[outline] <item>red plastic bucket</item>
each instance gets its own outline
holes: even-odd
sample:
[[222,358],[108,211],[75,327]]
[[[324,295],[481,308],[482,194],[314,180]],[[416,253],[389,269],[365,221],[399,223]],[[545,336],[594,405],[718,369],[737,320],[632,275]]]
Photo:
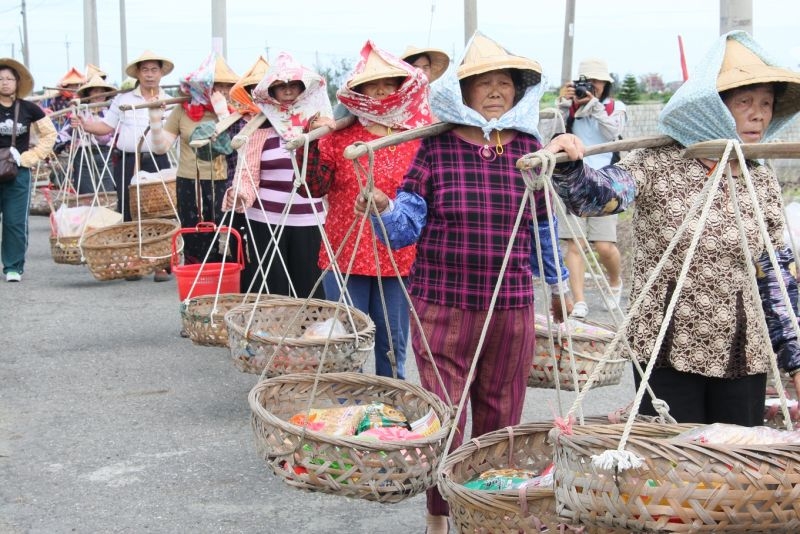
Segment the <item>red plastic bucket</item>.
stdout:
[[183,234],[217,232],[217,227],[212,223],[200,223],[194,228],[183,228],[174,234],[172,240],[172,254],[171,269],[176,278],[179,300],[183,301],[189,298],[218,293],[240,293],[240,275],[244,265],[241,238],[239,234],[235,229],[223,226],[218,229],[220,233],[226,232],[232,234],[238,242],[238,255],[237,262],[216,263],[218,262],[183,265],[178,264],[179,258],[176,247],[178,236]]

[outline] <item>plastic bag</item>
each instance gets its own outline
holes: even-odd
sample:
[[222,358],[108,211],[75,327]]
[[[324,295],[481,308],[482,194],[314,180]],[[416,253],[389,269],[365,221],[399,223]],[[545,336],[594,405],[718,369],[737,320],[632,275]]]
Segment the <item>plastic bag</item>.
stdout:
[[750,427],[745,427],[737,425],[718,423],[703,425],[679,434],[671,439],[678,441],[693,441],[708,444],[749,445],[794,444],[800,444],[800,431],[779,430],[764,426]]

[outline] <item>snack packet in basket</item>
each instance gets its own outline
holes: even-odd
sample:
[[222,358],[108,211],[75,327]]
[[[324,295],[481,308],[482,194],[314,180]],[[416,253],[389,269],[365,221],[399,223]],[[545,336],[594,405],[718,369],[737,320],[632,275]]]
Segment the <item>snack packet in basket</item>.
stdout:
[[305,426],[311,430],[320,432],[335,436],[351,436],[355,434],[357,426],[362,419],[364,414],[365,406],[340,406],[342,407],[322,408],[312,408],[308,414],[302,413],[292,416],[289,420],[290,423],[300,426]]
[[356,430],[356,435],[370,429],[385,427],[401,427],[410,430],[406,416],[401,412],[392,406],[379,402],[373,402],[364,407],[364,415]]
[[[502,469],[491,469],[482,473],[477,477],[464,483],[463,486],[469,489],[498,491],[514,489],[518,489],[523,486],[527,486],[531,485],[545,487],[552,485],[552,476],[553,464],[551,464],[541,473],[529,470],[508,468]],[[549,483],[546,479],[549,478]]]
[[780,430],[764,426],[752,427],[747,427],[731,424],[716,423],[697,427],[679,434],[670,439],[678,441],[692,441],[707,444],[750,445],[800,444],[800,431]]
[[431,435],[441,429],[441,422],[438,416],[435,412],[433,408],[430,408],[428,412],[422,417],[410,423],[411,431],[415,433],[426,437]]

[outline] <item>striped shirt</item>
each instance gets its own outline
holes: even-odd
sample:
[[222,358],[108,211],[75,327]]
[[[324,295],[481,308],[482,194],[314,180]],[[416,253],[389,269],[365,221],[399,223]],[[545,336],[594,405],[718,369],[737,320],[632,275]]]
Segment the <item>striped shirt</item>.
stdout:
[[294,180],[294,172],[290,153],[286,150],[284,142],[271,127],[263,144],[260,161],[258,194],[252,206],[246,210],[247,219],[275,225],[280,224],[297,227],[317,225],[316,211],[321,223],[325,223],[326,213],[324,202],[318,198],[309,199],[295,191]]

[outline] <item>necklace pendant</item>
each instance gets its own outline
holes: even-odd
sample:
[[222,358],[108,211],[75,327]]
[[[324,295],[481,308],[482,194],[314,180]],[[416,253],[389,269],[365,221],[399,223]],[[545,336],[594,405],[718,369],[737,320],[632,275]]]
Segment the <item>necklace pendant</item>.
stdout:
[[497,156],[496,152],[487,144],[482,147],[478,149],[478,153],[481,158],[486,161],[490,162],[495,160]]

